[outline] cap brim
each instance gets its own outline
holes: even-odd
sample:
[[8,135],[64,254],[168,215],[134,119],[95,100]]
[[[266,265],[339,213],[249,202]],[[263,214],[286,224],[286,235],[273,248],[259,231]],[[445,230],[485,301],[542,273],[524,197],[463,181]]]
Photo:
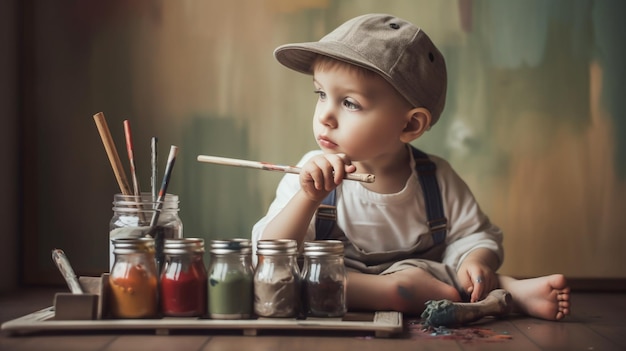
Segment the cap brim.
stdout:
[[312,64],[318,55],[326,56],[365,68],[379,74],[388,80],[387,75],[374,66],[367,60],[358,53],[348,48],[343,44],[334,42],[308,42],[306,43],[296,43],[283,45],[275,49],[274,54],[275,58],[283,65],[296,71],[307,74],[312,74]]

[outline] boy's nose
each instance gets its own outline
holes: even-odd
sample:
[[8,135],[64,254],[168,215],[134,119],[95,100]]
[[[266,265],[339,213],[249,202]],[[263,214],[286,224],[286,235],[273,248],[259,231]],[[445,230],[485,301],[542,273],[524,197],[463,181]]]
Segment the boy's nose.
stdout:
[[336,115],[333,109],[329,107],[321,107],[323,108],[318,108],[317,118],[320,123],[331,128],[335,128],[337,125],[337,120]]

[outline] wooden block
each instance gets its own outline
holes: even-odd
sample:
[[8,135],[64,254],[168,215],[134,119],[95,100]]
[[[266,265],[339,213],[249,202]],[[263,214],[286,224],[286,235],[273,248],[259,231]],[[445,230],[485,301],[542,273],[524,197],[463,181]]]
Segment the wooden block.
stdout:
[[55,318],[57,320],[93,320],[97,319],[98,311],[99,296],[94,294],[83,294],[61,293],[57,293],[54,298]]
[[102,277],[96,277],[82,276],[77,279],[79,279],[79,283],[84,293],[99,295],[101,294],[102,281]]
[[79,277],[79,283],[85,293],[96,295],[98,296],[97,310],[96,319],[101,319],[106,318],[108,311],[108,300],[109,278],[109,274],[105,273],[98,277],[91,277],[83,276]]
[[109,296],[110,294],[109,273],[104,273],[101,275],[100,298],[98,309],[98,319],[103,319],[110,318]]

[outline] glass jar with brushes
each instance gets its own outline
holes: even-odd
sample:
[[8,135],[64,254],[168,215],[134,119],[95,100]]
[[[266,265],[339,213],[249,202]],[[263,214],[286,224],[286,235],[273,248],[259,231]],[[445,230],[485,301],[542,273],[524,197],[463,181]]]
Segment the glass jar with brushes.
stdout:
[[[178,214],[179,210],[179,199],[177,195],[170,194],[166,194],[161,204],[151,193],[143,193],[140,195],[131,195],[115,194],[113,201],[113,216],[110,221],[109,226],[109,232],[110,244],[109,248],[111,268],[114,260],[112,239],[125,238],[133,238],[150,237],[155,239],[156,250],[157,254],[157,266],[160,272],[164,262],[163,251],[164,239],[183,238],[183,223]],[[151,223],[155,215],[157,219],[156,224],[153,228]]]

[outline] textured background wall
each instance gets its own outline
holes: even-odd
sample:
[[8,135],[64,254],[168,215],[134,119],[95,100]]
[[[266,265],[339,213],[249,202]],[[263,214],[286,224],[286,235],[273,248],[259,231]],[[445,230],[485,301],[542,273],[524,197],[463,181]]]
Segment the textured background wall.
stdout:
[[0,57],[0,113],[2,124],[0,131],[0,150],[4,150],[3,154],[2,169],[0,173],[0,191],[3,195],[3,201],[0,201],[0,222],[3,223],[3,228],[0,232],[0,239],[2,243],[0,247],[0,266],[5,268],[0,271],[0,292],[10,290],[16,287],[18,282],[18,243],[19,201],[18,194],[19,190],[18,137],[18,84],[17,63],[18,57],[16,48],[17,44],[17,8],[15,0],[8,0],[0,3],[0,52],[4,53]]
[[621,1],[512,0],[508,1],[448,0],[442,1],[376,0],[138,1],[36,1],[25,15],[30,19],[28,83],[23,119],[28,147],[25,241],[29,250],[24,259],[35,263],[28,271],[27,281],[46,281],[43,273],[54,271],[49,258],[50,248],[63,247],[81,274],[97,274],[108,268],[108,230],[113,194],[119,192],[91,115],[104,111],[125,165],[122,120],[129,119],[133,125],[140,183],[149,190],[149,138],[159,136],[162,171],[170,144],[181,147],[169,191],[181,196],[181,212],[186,236],[216,238],[249,236],[252,224],[266,211],[281,174],[201,164],[194,160],[199,153],[291,164],[315,145],[310,128],[315,97],[309,77],[286,70],[273,59],[272,50],[282,43],[316,40],[349,18],[368,12],[394,13],[423,27],[447,58],[449,77],[448,103],[441,121],[415,145],[448,159],[471,187],[486,213],[505,230],[505,273],[524,277],[561,271],[571,277],[626,277],[626,270],[618,264],[626,247],[624,205],[626,197],[626,105],[620,95],[624,91],[625,25],[617,16],[625,7]]

